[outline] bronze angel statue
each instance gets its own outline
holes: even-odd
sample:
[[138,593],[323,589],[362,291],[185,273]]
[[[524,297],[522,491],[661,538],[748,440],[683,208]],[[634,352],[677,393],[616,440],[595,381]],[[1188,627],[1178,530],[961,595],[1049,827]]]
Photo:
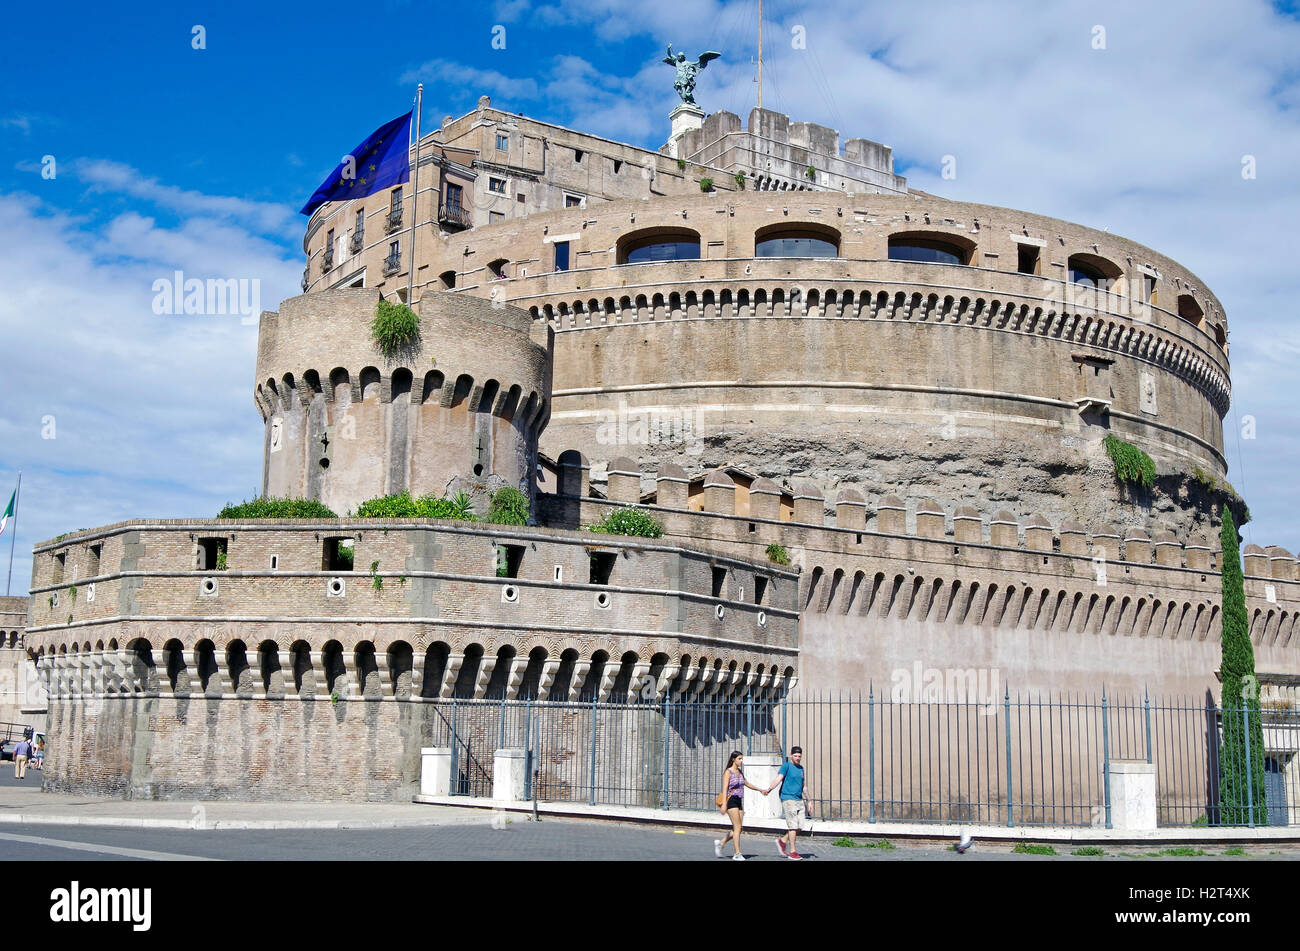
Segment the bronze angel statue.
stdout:
[[676,68],[674,88],[684,104],[696,105],[693,93],[697,73],[704,69],[710,61],[721,56],[719,52],[703,52],[695,63],[688,62],[686,54],[681,52],[674,54],[671,43],[667,48],[667,55],[663,62]]

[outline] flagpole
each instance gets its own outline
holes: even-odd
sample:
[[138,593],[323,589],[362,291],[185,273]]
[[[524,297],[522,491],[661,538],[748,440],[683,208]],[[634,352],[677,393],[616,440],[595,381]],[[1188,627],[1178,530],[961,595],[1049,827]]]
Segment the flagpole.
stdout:
[[415,111],[415,167],[413,175],[413,199],[411,232],[409,241],[410,247],[410,260],[408,266],[408,285],[407,306],[413,306],[413,283],[416,266],[415,251],[416,228],[418,213],[418,189],[422,101],[422,83],[417,86],[417,97]]
[[12,576],[12,569],[16,536],[17,512],[20,499],[21,485],[21,470],[19,470],[18,475],[17,485],[14,498],[14,512],[13,516],[14,528],[13,534],[11,537],[11,549],[6,590],[6,598],[10,595]]

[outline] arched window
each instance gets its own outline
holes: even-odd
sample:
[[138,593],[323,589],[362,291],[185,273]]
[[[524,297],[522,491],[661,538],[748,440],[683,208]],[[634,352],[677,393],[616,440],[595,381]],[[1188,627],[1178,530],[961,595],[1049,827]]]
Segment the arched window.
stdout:
[[815,224],[783,224],[762,228],[755,234],[755,257],[835,258],[839,256],[840,234],[832,228]]
[[491,280],[501,280],[507,278],[506,269],[509,263],[508,259],[500,258],[489,263],[488,268]]
[[975,245],[944,233],[933,234],[921,233],[904,233],[890,236],[887,254],[890,260],[894,260],[953,265],[968,265]]
[[1118,267],[1105,259],[1094,255],[1084,254],[1076,254],[1068,257],[1068,266],[1071,282],[1087,287],[1094,287],[1101,290],[1109,290],[1122,273]]
[[1191,295],[1180,295],[1177,300],[1177,308],[1179,317],[1190,322],[1196,326],[1200,326],[1204,317],[1203,310]]
[[632,233],[619,240],[617,251],[617,263],[622,264],[632,264],[679,260],[695,260],[700,258],[700,238],[698,233],[685,229],[669,229],[657,228]]

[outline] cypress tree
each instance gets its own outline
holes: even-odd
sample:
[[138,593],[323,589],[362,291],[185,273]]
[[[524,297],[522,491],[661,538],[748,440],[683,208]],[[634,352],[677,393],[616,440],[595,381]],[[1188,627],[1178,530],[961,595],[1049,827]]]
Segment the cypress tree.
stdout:
[[1231,512],[1224,506],[1221,528],[1222,577],[1221,698],[1223,744],[1220,755],[1220,821],[1225,824],[1244,825],[1252,821],[1262,825],[1266,821],[1263,738],[1258,685],[1255,674],[1253,649],[1249,638],[1242,571],[1236,530]]

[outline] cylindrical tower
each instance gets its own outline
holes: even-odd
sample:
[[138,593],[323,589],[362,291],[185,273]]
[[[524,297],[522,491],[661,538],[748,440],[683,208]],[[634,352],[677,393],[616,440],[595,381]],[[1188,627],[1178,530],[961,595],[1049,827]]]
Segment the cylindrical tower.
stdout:
[[510,484],[532,495],[539,437],[550,416],[552,332],[517,308],[466,295],[434,294],[417,304],[421,332],[417,345],[390,360],[370,337],[370,326],[380,294],[372,289],[339,289],[285,300],[279,313],[264,312],[260,325],[255,399],[265,424],[263,494],[318,500],[343,515],[366,499],[408,490],[414,495],[487,490]]

